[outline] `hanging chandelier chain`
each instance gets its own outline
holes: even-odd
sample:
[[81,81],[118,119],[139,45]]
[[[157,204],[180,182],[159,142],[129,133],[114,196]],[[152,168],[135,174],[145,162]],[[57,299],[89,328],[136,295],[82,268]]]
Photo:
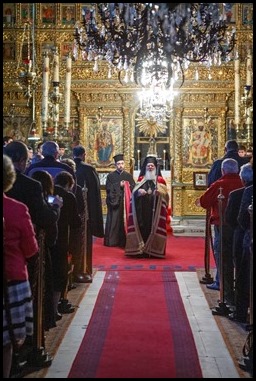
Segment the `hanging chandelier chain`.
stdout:
[[22,61],[22,52],[25,40],[27,27],[28,25],[27,21],[25,24],[24,22],[22,37],[21,42],[21,46],[19,52],[17,67],[16,69],[18,70],[21,65]]
[[[35,42],[35,32],[34,28],[35,22],[35,5],[33,2],[32,7],[32,20],[28,19],[24,24],[20,51],[17,65],[18,79],[16,83],[19,89],[24,90],[24,96],[28,99],[27,105],[28,107],[33,96],[33,92],[38,84],[37,69],[36,63]],[[28,15],[30,15],[30,4],[28,4]],[[23,58],[24,50],[26,53],[26,57]],[[23,50],[26,45],[27,49]],[[34,114],[33,117],[34,120]]]
[[[110,66],[117,70],[121,80],[121,72],[133,72],[135,81],[138,85],[145,86],[160,81],[169,87],[173,77],[181,79],[181,86],[184,80],[184,72],[191,62],[201,63],[209,66],[213,65],[219,65],[230,60],[229,53],[233,50],[235,42],[235,28],[229,31],[221,11],[222,4],[216,3],[176,3],[172,4],[162,3],[93,3],[92,8],[84,7],[82,14],[84,24],[76,23],[74,36],[75,40],[74,58],[78,59],[78,49],[82,50],[82,59],[90,61],[97,61],[106,60]],[[94,66],[94,70],[98,70],[98,66]]]

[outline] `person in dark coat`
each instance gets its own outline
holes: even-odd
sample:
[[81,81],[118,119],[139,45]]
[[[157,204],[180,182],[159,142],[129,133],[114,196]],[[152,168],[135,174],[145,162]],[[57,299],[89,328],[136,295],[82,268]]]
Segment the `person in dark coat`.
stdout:
[[[53,246],[56,242],[58,235],[58,226],[57,221],[55,224],[51,224],[45,229],[39,232],[38,233],[39,237],[39,241],[42,245],[41,250],[43,269],[42,273],[43,275],[43,280],[42,284],[43,290],[43,312],[44,330],[48,330],[51,328],[56,327],[54,306],[53,297],[53,276],[51,256],[50,251]],[[52,201],[56,198],[53,195],[54,189],[54,185],[52,177],[47,171],[37,171],[33,173],[32,178],[35,179],[41,183],[43,190],[43,194],[46,201],[48,204],[49,197],[52,197]],[[57,195],[60,207],[62,207],[63,203]],[[49,203],[50,206],[53,207],[53,203]]]
[[238,164],[239,169],[244,164],[248,163],[250,159],[251,158],[245,157],[243,157],[239,156],[238,151],[239,147],[237,142],[234,140],[228,140],[225,145],[225,153],[223,157],[214,161],[210,170],[208,174],[208,187],[222,176],[221,167],[222,161],[227,158],[231,158],[236,160]]
[[51,255],[53,272],[54,301],[56,317],[57,321],[59,318],[58,304],[62,295],[64,296],[67,290],[68,282],[68,254],[71,254],[77,250],[76,244],[78,244],[77,239],[81,224],[81,219],[78,212],[76,199],[75,196],[71,190],[74,184],[73,178],[71,174],[65,171],[63,171],[56,175],[54,182],[54,195],[61,197],[63,201],[63,205],[60,212],[60,217],[58,221],[58,236],[55,245],[51,249]]
[[16,180],[12,188],[7,193],[8,196],[24,203],[28,206],[33,224],[43,229],[58,220],[59,216],[59,206],[55,203],[53,208],[47,204],[43,196],[43,191],[41,183],[25,175],[24,172],[26,168],[26,162],[28,157],[27,148],[23,142],[18,141],[14,141],[6,145],[5,154],[11,158],[16,171]]
[[[85,195],[86,195],[84,191],[80,185],[76,183],[76,190],[75,194],[77,203],[78,212],[81,218],[81,223],[80,234],[78,238],[78,242],[77,251],[72,253],[72,263],[73,267],[72,280],[80,283],[83,278],[82,274],[84,269],[84,260],[86,255],[85,240],[86,229],[88,217],[87,202]],[[61,162],[68,164],[72,168],[75,173],[76,170],[76,164],[74,160],[69,158],[64,158]],[[72,282],[68,287],[73,287]]]
[[53,178],[59,173],[63,171],[65,171],[71,174],[76,182],[76,178],[73,169],[69,166],[59,161],[58,162],[59,152],[59,146],[56,142],[52,141],[46,141],[42,146],[42,154],[44,158],[40,161],[30,165],[27,169],[25,174],[31,177],[33,173],[34,172],[40,170],[45,170],[50,173]]
[[87,266],[86,273],[79,275],[76,280],[84,283],[88,282],[92,282],[92,256],[93,240],[93,236],[101,238],[104,237],[104,229],[102,207],[101,193],[100,188],[100,183],[98,175],[94,167],[84,162],[86,154],[84,147],[80,145],[73,147],[73,152],[74,160],[76,164],[76,173],[77,183],[83,188],[86,193],[88,214],[88,217],[86,233],[86,246]]
[[[106,180],[106,193],[107,215],[105,229],[104,246],[118,246],[123,248],[125,247],[126,239],[125,222],[126,218],[125,213],[125,202],[128,206],[130,199],[126,200],[131,193],[135,185],[135,182],[131,174],[124,170],[125,163],[123,154],[117,154],[114,158],[116,170],[108,174]],[[125,186],[129,188],[125,193]]]
[[[253,185],[249,185],[249,186],[245,188],[242,197],[239,211],[237,219],[239,226],[244,230],[243,247],[243,251],[242,255],[245,261],[244,272],[244,279],[246,283],[244,286],[248,291],[249,288],[249,295],[247,292],[247,298],[246,302],[242,306],[242,310],[238,311],[243,313],[242,317],[235,313],[235,319],[244,318],[247,314],[250,301],[253,294],[253,273],[252,262],[253,248],[252,223],[253,225],[252,215],[249,211],[249,207],[252,206],[253,200]],[[250,315],[252,312],[253,306],[250,306]],[[251,323],[251,317],[250,320]]]
[[239,212],[242,197],[245,189],[252,184],[253,178],[252,164],[248,163],[241,167],[239,175],[245,187],[230,192],[227,205],[225,212],[225,221],[233,228],[233,245],[232,250],[235,269],[235,307],[236,309],[234,313],[230,314],[229,318],[246,324],[247,313],[249,302],[249,291],[248,272],[250,260],[250,256],[243,256],[243,241],[245,232],[239,224],[237,220]]

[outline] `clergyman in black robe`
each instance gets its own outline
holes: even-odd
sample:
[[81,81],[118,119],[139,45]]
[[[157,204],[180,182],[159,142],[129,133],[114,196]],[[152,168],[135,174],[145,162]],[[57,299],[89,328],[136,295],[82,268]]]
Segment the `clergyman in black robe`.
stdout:
[[[135,186],[135,182],[132,175],[128,172],[124,170],[125,164],[123,154],[119,154],[114,157],[116,170],[108,174],[106,181],[106,193],[107,215],[105,229],[104,246],[120,247],[125,248],[126,238],[126,231],[125,227],[126,221],[126,214],[125,201],[129,204],[129,200],[125,199],[130,197],[129,196]],[[124,190],[128,188],[128,193]]]

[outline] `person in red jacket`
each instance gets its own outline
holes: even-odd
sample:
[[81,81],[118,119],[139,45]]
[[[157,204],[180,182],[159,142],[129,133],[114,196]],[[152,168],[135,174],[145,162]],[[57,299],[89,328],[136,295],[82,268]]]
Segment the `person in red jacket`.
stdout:
[[12,350],[23,344],[27,336],[33,336],[33,309],[31,288],[28,278],[27,262],[38,253],[38,244],[36,238],[34,229],[28,209],[26,205],[7,196],[5,194],[12,186],[16,178],[16,173],[11,160],[8,156],[3,155],[3,208],[4,230],[4,252],[3,256],[4,268],[3,272],[4,278],[3,330],[3,356],[4,378],[9,378],[11,368],[12,356]]
[[223,216],[224,216],[229,194],[230,192],[243,186],[239,173],[239,169],[238,162],[234,159],[228,158],[222,161],[221,166],[222,176],[217,181],[213,182],[201,197],[196,200],[196,205],[204,208],[205,209],[210,209],[210,223],[214,225],[214,243],[213,245],[214,257],[217,270],[214,284],[207,285],[207,288],[214,290],[219,290],[220,284],[220,235],[220,223],[221,221],[219,211],[219,196],[221,191],[223,196],[222,201],[222,250],[223,278],[225,279],[224,286],[224,297],[227,303],[233,305],[234,303],[234,268],[232,256],[232,242],[233,232],[231,227],[225,223]]

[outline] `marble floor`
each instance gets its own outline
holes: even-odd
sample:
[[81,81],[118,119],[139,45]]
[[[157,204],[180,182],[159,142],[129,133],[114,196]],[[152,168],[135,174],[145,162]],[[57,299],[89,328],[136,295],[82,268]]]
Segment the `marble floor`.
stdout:
[[[176,276],[184,304],[194,337],[199,356],[203,378],[242,378],[239,374],[225,343],[223,337],[213,316],[199,282],[198,277],[196,272],[176,272]],[[56,354],[51,365],[42,378],[67,378],[69,372],[86,330],[100,289],[105,275],[105,271],[97,271],[92,282],[86,290],[77,310]]]

